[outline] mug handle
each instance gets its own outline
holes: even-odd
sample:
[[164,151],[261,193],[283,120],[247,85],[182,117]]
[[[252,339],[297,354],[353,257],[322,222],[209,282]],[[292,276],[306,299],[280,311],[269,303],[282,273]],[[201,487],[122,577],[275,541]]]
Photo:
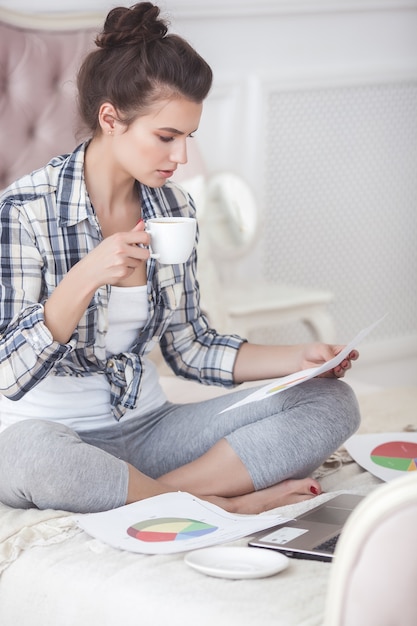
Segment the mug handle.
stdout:
[[[149,247],[150,253],[150,258],[157,259],[159,259],[161,254],[152,252],[152,248],[150,243]],[[145,232],[151,234],[151,228],[147,225],[146,224]]]

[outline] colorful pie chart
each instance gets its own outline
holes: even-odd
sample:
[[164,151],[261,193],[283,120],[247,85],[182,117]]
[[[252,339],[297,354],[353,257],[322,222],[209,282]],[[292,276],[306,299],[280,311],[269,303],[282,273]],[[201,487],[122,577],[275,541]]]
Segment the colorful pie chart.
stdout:
[[199,537],[216,531],[218,527],[197,520],[178,518],[159,518],[140,522],[131,526],[127,530],[127,534],[132,537],[140,541],[147,542],[162,542],[181,541]]
[[381,444],[374,448],[371,453],[371,459],[375,464],[398,471],[417,471],[417,443],[402,441],[392,441]]

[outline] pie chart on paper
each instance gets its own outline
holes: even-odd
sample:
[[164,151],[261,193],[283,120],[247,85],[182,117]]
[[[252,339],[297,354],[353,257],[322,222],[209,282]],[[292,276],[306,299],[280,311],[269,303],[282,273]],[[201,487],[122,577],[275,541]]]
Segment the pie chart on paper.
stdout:
[[417,432],[389,432],[385,433],[378,433],[356,434],[345,442],[346,449],[354,461],[367,471],[384,481],[394,480],[405,473],[417,471]]
[[131,537],[140,541],[147,542],[161,542],[184,541],[194,538],[200,537],[216,531],[218,527],[201,521],[189,519],[177,518],[158,518],[142,521],[127,528],[127,534]]
[[401,471],[417,471],[417,443],[402,441],[391,441],[379,445],[374,448],[371,453],[371,460],[376,464],[391,469]]

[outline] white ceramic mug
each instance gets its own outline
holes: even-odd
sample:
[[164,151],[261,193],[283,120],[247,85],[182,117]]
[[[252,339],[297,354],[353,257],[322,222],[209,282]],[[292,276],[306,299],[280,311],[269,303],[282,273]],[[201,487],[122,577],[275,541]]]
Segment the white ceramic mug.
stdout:
[[158,259],[160,263],[169,264],[185,263],[190,256],[194,246],[196,233],[196,219],[187,217],[158,217],[147,220],[146,227],[146,231],[150,234],[151,238],[150,248],[151,250],[151,257]]

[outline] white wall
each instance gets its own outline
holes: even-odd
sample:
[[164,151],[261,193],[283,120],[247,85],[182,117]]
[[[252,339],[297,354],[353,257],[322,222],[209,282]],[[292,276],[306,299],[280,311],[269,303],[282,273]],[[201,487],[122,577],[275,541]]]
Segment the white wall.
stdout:
[[[269,282],[288,282],[331,288],[337,298],[333,307],[338,335],[343,342],[386,311],[390,315],[372,339],[416,351],[417,338],[417,1],[387,0],[227,0],[164,0],[161,5],[171,17],[172,27],[186,37],[211,64],[215,73],[215,86],[206,104],[198,139],[210,172],[225,168],[245,176],[258,195],[263,222],[259,243],[251,257],[224,272],[224,278],[248,283],[260,269]],[[59,10],[106,10],[120,3],[96,0],[60,0]],[[0,6],[33,11],[32,0],[0,1]],[[56,10],[56,0],[36,0],[37,11]],[[302,337],[300,329],[289,329],[283,340]]]

